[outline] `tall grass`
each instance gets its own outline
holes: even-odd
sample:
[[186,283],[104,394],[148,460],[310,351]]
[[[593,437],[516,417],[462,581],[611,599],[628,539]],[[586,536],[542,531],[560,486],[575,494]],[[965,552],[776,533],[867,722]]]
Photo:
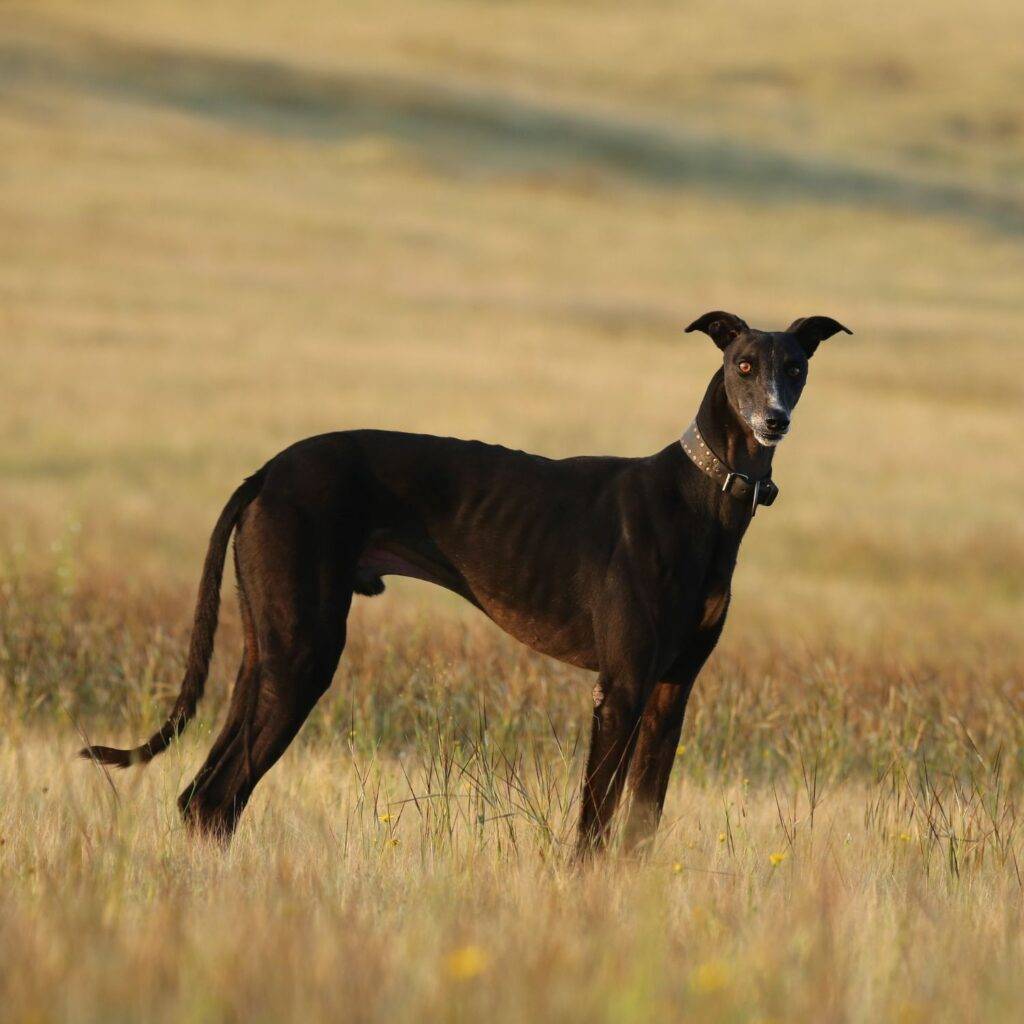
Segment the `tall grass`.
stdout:
[[1018,793],[1005,786],[999,765],[976,766],[970,783],[895,766],[877,780],[828,785],[811,765],[802,780],[743,780],[706,787],[681,775],[671,787],[664,827],[648,860],[638,865],[609,856],[587,870],[572,867],[566,856],[574,820],[578,762],[571,752],[522,735],[514,753],[503,753],[480,718],[473,733],[436,728],[401,755],[361,750],[341,737],[301,744],[266,782],[228,853],[188,840],[171,809],[199,750],[192,741],[140,775],[117,782],[117,797],[100,771],[59,758],[68,731],[14,731],[0,746],[0,776],[9,798],[0,814],[4,844],[0,923],[5,1009],[15,1019],[282,1019],[393,1019],[734,1020],[1010,1019],[1021,994]]
[[[1014,661],[996,657],[968,672],[922,654],[912,660],[821,645],[811,650],[794,648],[785,635],[725,645],[703,675],[689,705],[681,766],[690,782],[712,786],[738,779],[801,781],[810,773],[823,782],[877,781],[888,775],[945,777],[966,785],[997,767],[1002,786],[1016,786],[1024,770],[1024,697]],[[355,751],[400,756],[441,743],[478,743],[512,763],[525,744],[558,760],[577,754],[588,732],[589,674],[550,662],[502,636],[484,620],[426,607],[389,608],[360,601],[351,617],[350,641],[332,687],[304,730],[311,743],[330,742],[342,736]],[[161,616],[184,618],[183,609],[111,605],[108,595],[66,595],[7,582],[0,620],[1,719],[10,728],[33,723],[115,731],[124,740],[147,733],[176,693],[183,665],[185,634],[169,633]],[[239,647],[236,624],[230,620],[221,635],[218,665],[200,729],[216,719]]]

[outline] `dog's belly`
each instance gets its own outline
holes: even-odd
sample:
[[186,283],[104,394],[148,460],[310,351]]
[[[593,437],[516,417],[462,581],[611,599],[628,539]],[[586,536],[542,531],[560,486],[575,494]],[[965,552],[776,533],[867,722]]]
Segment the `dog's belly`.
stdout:
[[576,621],[561,621],[556,617],[549,617],[526,611],[493,598],[483,597],[476,602],[486,615],[508,634],[535,651],[576,667],[593,670],[597,669],[592,632]]
[[378,593],[384,588],[379,579],[386,575],[407,577],[423,580],[453,591],[472,600],[472,596],[466,593],[464,582],[454,568],[435,553],[421,550],[418,545],[403,543],[391,537],[372,542],[360,555],[355,570],[357,591],[365,593]]
[[357,565],[357,577],[367,580],[388,575],[395,575],[419,579],[438,585],[445,586],[436,573],[432,573],[428,568],[414,563],[409,558],[382,548],[372,547],[363,552]]
[[423,544],[387,537],[371,542],[359,557],[355,573],[358,593],[379,594],[383,588],[381,576],[400,576],[422,580],[442,587],[460,595],[477,607],[509,635],[536,651],[577,667],[596,670],[592,631],[574,618],[565,614],[538,612],[537,607],[544,608],[548,602],[540,600],[528,610],[481,585],[473,586],[435,549],[426,550]]

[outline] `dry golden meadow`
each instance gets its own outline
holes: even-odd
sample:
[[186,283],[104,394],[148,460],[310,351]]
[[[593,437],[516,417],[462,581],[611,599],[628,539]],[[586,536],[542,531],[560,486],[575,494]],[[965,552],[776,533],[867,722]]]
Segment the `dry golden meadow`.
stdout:
[[[1024,998],[1024,725],[1022,362],[1024,254],[1024,6],[1006,3],[605,2],[282,3],[0,3],[0,1006],[9,1021],[1018,1021]],[[724,306],[767,328],[810,313],[832,314],[857,332],[823,344],[776,472],[783,495],[746,538],[727,633],[694,692],[658,844],[643,864],[613,854],[584,871],[569,861],[590,686],[587,675],[529,654],[450,596],[406,580],[355,606],[350,645],[329,695],[259,790],[228,852],[186,838],[173,803],[209,744],[239,652],[237,612],[228,597],[204,715],[183,742],[144,771],[110,775],[72,757],[81,740],[140,741],[177,691],[200,561],[216,514],[238,481],[291,440],[324,430],[371,425],[477,437],[550,454],[654,452],[687,424],[717,361],[712,344],[680,329],[701,311]]]

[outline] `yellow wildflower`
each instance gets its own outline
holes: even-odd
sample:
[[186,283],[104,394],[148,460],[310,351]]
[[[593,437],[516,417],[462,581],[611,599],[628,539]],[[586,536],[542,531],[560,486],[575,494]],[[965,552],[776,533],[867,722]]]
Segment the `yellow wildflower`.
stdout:
[[451,978],[460,981],[470,980],[485,972],[489,968],[490,958],[485,950],[476,945],[467,945],[452,951],[447,957],[445,963],[446,971]]
[[784,852],[774,852],[769,855],[769,859],[772,867],[776,867],[782,863],[787,857],[787,853],[783,851]]
[[385,813],[379,817],[379,821],[386,824],[391,822],[393,820],[393,816],[389,813]]
[[718,836],[718,843],[725,843],[727,839],[727,834],[724,832],[720,832]]
[[895,1019],[898,1024],[918,1024],[927,1018],[921,1006],[913,1003],[904,1002],[897,1006]]
[[699,965],[693,971],[690,978],[690,985],[697,992],[703,994],[712,994],[720,991],[728,985],[730,980],[730,971],[729,966],[724,960],[714,959]]
[[678,862],[674,862],[672,866],[672,870],[674,874],[678,874],[682,873],[683,869],[682,863]]

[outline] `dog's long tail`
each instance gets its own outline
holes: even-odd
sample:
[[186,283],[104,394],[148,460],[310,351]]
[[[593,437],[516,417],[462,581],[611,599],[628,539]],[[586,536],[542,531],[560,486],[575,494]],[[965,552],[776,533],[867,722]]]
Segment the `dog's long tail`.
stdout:
[[259,493],[265,472],[265,467],[242,483],[230,497],[213,529],[204,564],[195,611],[186,668],[179,694],[166,722],[147,742],[133,749],[121,749],[102,746],[89,746],[78,752],[81,757],[124,768],[134,764],[145,764],[169,747],[194,715],[205,688],[218,622],[221,583],[228,544],[240,514]]

